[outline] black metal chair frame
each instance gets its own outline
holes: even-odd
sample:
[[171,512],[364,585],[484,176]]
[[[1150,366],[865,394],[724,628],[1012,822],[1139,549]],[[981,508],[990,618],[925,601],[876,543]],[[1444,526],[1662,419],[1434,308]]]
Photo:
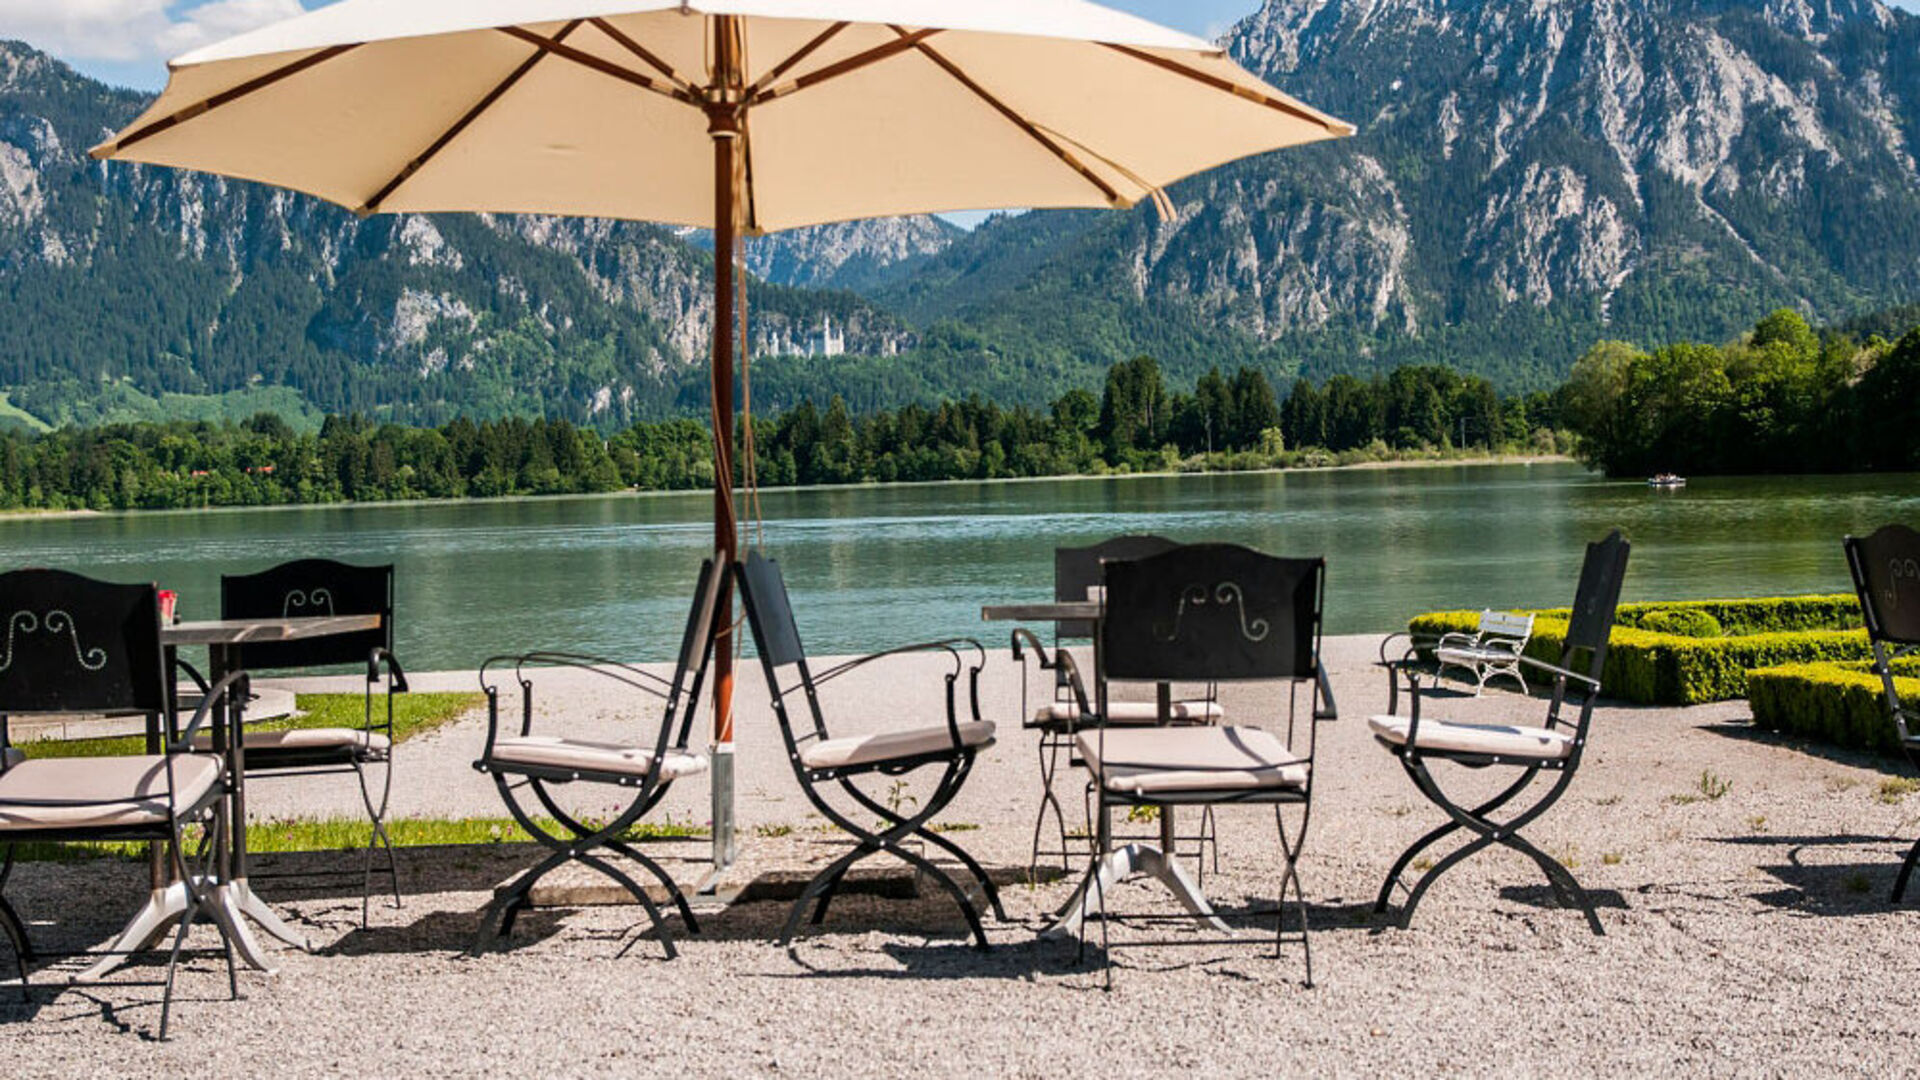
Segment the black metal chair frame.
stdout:
[[[675,942],[657,903],[631,876],[597,853],[603,849],[628,859],[664,886],[689,933],[699,934],[699,923],[683,893],[666,869],[621,837],[665,797],[674,778],[662,775],[669,752],[688,753],[693,724],[715,642],[721,631],[718,599],[728,587],[729,568],[709,558],[702,563],[672,679],[615,660],[571,652],[543,651],[489,658],[482,666],[479,679],[488,701],[488,738],[482,754],[472,767],[491,776],[512,817],[550,854],[499,892],[483,913],[470,955],[482,954],[500,938],[510,936],[518,915],[530,905],[533,887],[550,872],[576,860],[610,879],[632,894],[646,913],[668,960],[677,957]],[[665,702],[660,723],[652,743],[651,765],[644,774],[533,764],[495,759],[494,752],[500,729],[499,687],[488,679],[491,668],[510,663],[520,691],[522,714],[517,734],[529,737],[533,726],[533,681],[526,668],[536,665],[583,670]],[[634,790],[628,807],[602,826],[582,822],[562,808],[548,787],[575,782],[612,785]],[[526,787],[561,830],[548,829],[525,806],[515,791]]]
[[[1565,757],[1545,758],[1460,752],[1419,746],[1422,663],[1427,643],[1412,640],[1401,658],[1381,661],[1390,683],[1390,712],[1397,712],[1398,680],[1404,678],[1410,698],[1409,729],[1404,744],[1378,739],[1395,756],[1419,791],[1447,814],[1449,820],[1415,840],[1395,861],[1377,895],[1374,911],[1386,914],[1396,886],[1405,887],[1401,875],[1422,852],[1455,833],[1465,830],[1473,839],[1432,864],[1411,888],[1400,913],[1400,926],[1408,927],[1419,904],[1439,878],[1471,856],[1498,843],[1525,856],[1539,868],[1562,907],[1579,907],[1594,935],[1605,935],[1591,897],[1566,867],[1520,835],[1520,831],[1546,813],[1567,790],[1585,753],[1595,706],[1602,691],[1602,673],[1631,545],[1616,531],[1588,548],[1572,617],[1558,665],[1523,655],[1520,662],[1553,678],[1545,730],[1570,732],[1571,748]],[[1495,795],[1470,807],[1448,797],[1429,768],[1429,761],[1447,761],[1473,770],[1495,766],[1520,767],[1522,775]],[[1526,792],[1545,773],[1554,781],[1536,800],[1498,820],[1492,816]],[[1571,721],[1562,714],[1571,688],[1578,692],[1577,715]],[[1574,665],[1581,652],[1588,658],[1584,671]]]
[[[0,863],[0,929],[13,946],[23,999],[31,1000],[29,961],[106,955],[102,951],[40,952],[33,948],[20,915],[3,893],[15,863],[16,845],[23,843],[148,842],[163,845],[167,867],[188,892],[189,903],[168,954],[158,1035],[163,1042],[168,1036],[175,976],[191,927],[204,916],[218,931],[227,968],[230,996],[238,1000],[237,968],[229,930],[208,886],[224,874],[225,861],[216,810],[227,797],[231,762],[226,702],[231,698],[244,701],[250,689],[247,675],[236,671],[211,688],[178,736],[171,695],[163,674],[145,695],[84,697],[75,704],[88,710],[148,716],[150,740],[158,730],[169,733],[162,746],[166,767],[167,820],[153,824],[12,829],[3,833],[6,856]],[[120,642],[130,650],[154,650],[154,672],[165,673],[167,664],[159,645],[159,608],[157,590],[151,585],[111,585],[61,571],[29,570],[0,575],[0,596],[7,592],[7,580],[31,576],[68,590],[147,594],[133,603],[136,618],[142,609],[151,611],[152,634],[136,633]],[[192,752],[192,740],[211,718],[214,739],[225,755],[221,777],[196,801],[183,807],[176,799],[175,759]],[[76,619],[65,607],[38,613],[23,608],[7,615],[9,632],[43,628],[56,635],[64,631],[72,637],[76,658],[82,655]],[[10,744],[5,733],[9,716],[72,710],[47,696],[25,705],[0,691],[0,744]],[[99,800],[6,800],[0,807],[56,806],[68,809],[119,805],[125,797]],[[183,826],[202,825],[203,838],[198,867],[188,865]],[[107,986],[154,985],[149,982],[115,980]],[[9,641],[7,663],[11,666],[13,645]],[[89,648],[88,657],[102,650]],[[62,982],[62,988],[81,984]]]
[[[222,575],[222,618],[243,618],[267,613],[281,615],[380,614],[382,627],[372,632],[293,642],[266,642],[240,646],[242,665],[246,670],[306,668],[366,662],[366,684],[363,732],[387,739],[386,751],[348,747],[282,748],[248,747],[242,760],[247,777],[265,779],[351,773],[355,776],[372,827],[362,866],[362,927],[369,925],[372,884],[376,875],[388,878],[396,909],[402,906],[395,849],[385,824],[393,786],[393,695],[408,692],[407,676],[392,651],[394,624],[393,566],[360,566],[322,559],[305,559],[282,564],[252,575]],[[383,597],[376,612],[336,609],[334,595],[342,582],[356,576],[381,579],[377,592]],[[254,872],[252,879],[338,878],[348,870]],[[279,611],[254,610],[244,590],[263,588],[280,595]],[[178,665],[204,694],[207,680],[189,664]],[[384,719],[375,719],[374,687],[383,686]],[[369,778],[368,769],[377,766],[381,775],[377,785]],[[384,852],[385,867],[376,866],[376,852]]]
[[[1081,850],[1074,849],[1054,785],[1063,753],[1070,767],[1081,764],[1075,755],[1076,735],[1106,722],[1065,642],[1092,639],[1095,624],[1080,620],[1060,620],[1055,623],[1055,646],[1051,658],[1037,634],[1020,626],[1011,631],[1011,658],[1022,667],[1021,712],[1023,728],[1037,731],[1042,797],[1035,818],[1028,879],[1037,880],[1040,857],[1059,856],[1063,870],[1098,842],[1094,824],[1092,784],[1083,786],[1083,816],[1087,845]],[[1179,546],[1177,541],[1153,534],[1128,534],[1085,547],[1067,547],[1055,549],[1055,601],[1068,602],[1084,600],[1088,589],[1101,583],[1102,566],[1107,562],[1155,555]],[[1053,672],[1053,703],[1071,707],[1074,717],[1060,722],[1038,722],[1030,705],[1026,652],[1030,649],[1041,672]],[[1179,839],[1195,841],[1195,865],[1204,876],[1207,849],[1211,845],[1215,870],[1219,864],[1211,807],[1205,809],[1197,834]],[[1055,821],[1059,848],[1043,851],[1041,844],[1049,812]],[[1215,703],[1215,687],[1209,686],[1205,701]],[[1103,702],[1107,687],[1102,685],[1099,697]]]
[[[964,745],[959,728],[956,693],[964,670],[968,681],[968,699],[973,721],[980,721],[978,680],[986,658],[984,646],[972,639],[956,638],[908,645],[849,660],[814,675],[801,643],[778,563],[754,551],[735,570],[775,715],[796,777],[806,798],[826,819],[855,838],[855,846],[815,875],[795,900],[778,942],[789,947],[810,904],[815,905],[810,923],[820,926],[844,877],[856,862],[883,852],[899,858],[945,888],[958,905],[980,950],[989,948],[980,913],[963,887],[931,859],[902,845],[911,837],[951,854],[980,886],[996,919],[1008,921],[997,887],[981,865],[956,843],[932,829],[929,824],[961,790],[979,752],[992,744]],[[922,652],[945,652],[954,662],[945,676],[946,722],[952,744],[929,752],[840,767],[810,768],[801,760],[804,746],[829,738],[819,695],[820,688],[843,675],[877,661]],[[855,778],[877,775],[899,777],[931,765],[942,769],[933,791],[912,813],[904,813],[858,788]],[[854,804],[888,824],[876,832],[827,801],[818,788],[836,783]],[[787,699],[797,691],[804,695],[805,714],[798,723]],[[968,670],[960,650],[973,649],[979,661]],[[798,682],[782,683],[780,671],[792,667]]]
[[[1920,603],[1901,608],[1902,582],[1909,582],[1910,600],[1920,601],[1920,533],[1902,525],[1887,525],[1865,538],[1846,536],[1844,546],[1866,624],[1874,658],[1873,671],[1882,681],[1884,702],[1911,765],[1920,770],[1920,715],[1904,703],[1898,690],[1892,664],[1920,652]],[[1903,860],[1891,894],[1891,903],[1902,903],[1916,864],[1920,862],[1920,840],[1916,840]]]
[[[1165,923],[1193,922],[1196,915],[1111,911],[1098,871],[1098,861],[1112,844],[1111,813],[1117,808],[1151,807],[1162,811],[1184,806],[1272,805],[1284,862],[1280,894],[1275,908],[1274,955],[1277,960],[1290,943],[1302,947],[1305,986],[1313,986],[1309,916],[1298,868],[1310,822],[1319,723],[1337,719],[1330,692],[1324,696],[1329,707],[1323,715],[1320,705],[1326,680],[1320,661],[1326,566],[1324,558],[1280,559],[1234,544],[1190,544],[1128,566],[1106,563],[1109,604],[1121,593],[1113,587],[1114,575],[1164,573],[1160,564],[1190,557],[1208,565],[1216,553],[1239,560],[1251,557],[1273,566],[1293,564],[1310,576],[1310,612],[1303,626],[1294,611],[1296,632],[1305,638],[1306,649],[1291,656],[1229,657],[1222,651],[1202,649],[1204,672],[1149,656],[1133,659],[1122,649],[1118,665],[1124,678],[1141,681],[1192,681],[1203,676],[1210,683],[1287,683],[1286,745],[1295,747],[1300,685],[1310,682],[1306,753],[1291,763],[1306,769],[1306,781],[1298,787],[1148,794],[1115,792],[1095,778],[1088,785],[1099,792],[1098,849],[1090,877],[1100,915],[1104,986],[1112,988],[1111,959],[1116,947],[1109,929],[1116,922]],[[1245,945],[1243,937],[1184,937],[1130,942],[1126,945]],[[1097,729],[1103,768],[1150,767],[1160,763],[1111,761],[1104,751],[1107,727]],[[1285,921],[1289,893],[1293,898],[1300,929],[1289,934]],[[1288,830],[1283,810],[1296,804],[1301,810],[1296,829]],[[1212,591],[1232,583],[1185,585],[1181,591],[1190,597],[1196,588]],[[1079,957],[1084,959],[1088,933],[1084,919],[1080,924]],[[1115,648],[1109,644],[1109,665],[1114,663]],[[1209,771],[1184,764],[1181,771]],[[1238,592],[1244,618],[1245,591]]]

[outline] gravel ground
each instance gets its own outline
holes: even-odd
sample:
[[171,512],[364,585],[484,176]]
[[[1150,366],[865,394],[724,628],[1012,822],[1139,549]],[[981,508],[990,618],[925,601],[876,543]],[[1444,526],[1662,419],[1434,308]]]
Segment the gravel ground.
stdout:
[[[313,956],[279,949],[277,975],[242,972],[243,1002],[227,1002],[223,967],[204,956],[182,970],[173,1043],[151,1043],[159,991],[130,986],[36,993],[31,1005],[0,1001],[0,1037],[12,1075],[241,1074],[576,1074],[669,1069],[682,1074],[1050,1074],[1093,1066],[1104,1072],[1583,1075],[1620,1073],[1889,1075],[1912,1071],[1920,903],[1891,909],[1886,898],[1905,843],[1920,830],[1920,798],[1881,789],[1898,772],[1873,759],[1784,744],[1750,730],[1742,703],[1686,709],[1604,708],[1572,791],[1528,833],[1564,861],[1601,902],[1606,937],[1592,937],[1578,913],[1557,908],[1533,864],[1504,851],[1469,859],[1430,893],[1410,931],[1370,915],[1371,899],[1394,855],[1441,818],[1367,735],[1365,716],[1386,704],[1369,637],[1330,640],[1327,658],[1345,718],[1321,727],[1319,788],[1302,872],[1313,911],[1315,988],[1303,988],[1297,949],[1276,960],[1248,922],[1249,945],[1116,949],[1111,993],[1101,991],[1100,953],[1034,935],[1070,883],[1006,889],[1010,923],[988,926],[997,947],[984,957],[968,947],[947,900],[838,899],[826,926],[785,951],[771,944],[786,904],[744,903],[713,911],[670,964],[630,905],[536,910],[523,918],[510,949],[473,960],[461,957],[489,892],[536,856],[522,846],[405,852],[406,908],[376,907],[371,929],[359,929],[357,895],[276,901],[326,945]],[[979,827],[950,835],[995,868],[1025,866],[1037,785],[1033,738],[1018,730],[1019,674],[998,651],[983,693],[1002,734],[944,820]],[[740,791],[750,873],[805,867],[841,850],[807,813],[751,671],[739,693]],[[126,917],[141,891],[143,866],[22,865],[7,890],[44,946],[96,945]],[[394,808],[398,815],[498,814],[492,786],[468,768],[485,732],[474,716],[403,747]],[[1228,912],[1272,904],[1279,865],[1270,812],[1251,808],[1222,812],[1220,870],[1207,875],[1207,893]],[[931,661],[911,659],[837,683],[827,701],[853,730],[917,723],[939,699]],[[555,726],[583,736],[616,734],[637,722],[586,675],[542,677],[539,701]],[[338,778],[255,784],[248,793],[256,816],[351,814],[358,797]],[[1495,692],[1435,707],[1454,716],[1538,722],[1541,702]],[[1272,722],[1273,699],[1242,691],[1225,697],[1234,720]],[[1116,907],[1170,909],[1159,886],[1136,882],[1116,890]],[[676,820],[705,821],[706,786],[690,784],[669,802]],[[1499,777],[1454,771],[1441,779],[1463,792],[1489,790]],[[690,879],[700,844],[660,845]],[[420,689],[472,685],[471,676],[418,677]],[[1115,941],[1138,941],[1147,930],[1121,926]],[[613,805],[583,792],[584,811]]]

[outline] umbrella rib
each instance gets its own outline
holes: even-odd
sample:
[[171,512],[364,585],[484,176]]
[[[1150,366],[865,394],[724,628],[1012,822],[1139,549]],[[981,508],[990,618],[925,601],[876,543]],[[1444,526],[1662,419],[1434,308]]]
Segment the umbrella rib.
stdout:
[[689,104],[698,104],[691,94],[646,75],[526,30],[517,26],[497,27],[500,32],[590,69],[653,92]]
[[[1122,207],[1129,205],[1116,189],[1077,157],[1014,109],[996,97],[943,55],[921,41],[914,46],[950,76],[1067,165],[1100,191],[1111,206]],[[896,33],[905,34],[899,27],[894,27]]]
[[89,153],[96,159],[105,159],[151,137],[287,78],[298,74],[358,47],[357,43],[330,47],[263,74],[131,132],[123,137],[95,148]]
[[744,99],[751,100],[757,97],[761,90],[779,78],[850,25],[844,20],[833,24],[767,72],[746,89]]
[[939,28],[927,28],[910,33],[895,27],[901,37],[789,81],[760,91],[747,99],[747,106],[755,106],[843,75],[912,49],[928,38],[940,32]]
[[[536,50],[454,123],[445,130],[423,151],[409,161],[354,212],[363,217],[379,212],[383,203],[400,187],[413,177],[439,153],[537,66],[549,54],[543,50]],[[581,25],[582,20],[573,20],[560,29],[552,40],[556,42],[562,41]]]
[[1158,67],[1221,91],[1322,127],[1335,136],[1346,136],[1355,133],[1352,125],[1321,115],[1288,101],[1282,100],[1211,74],[1190,68],[1176,61],[1125,45],[1102,43],[1107,48],[1129,57]]
[[655,69],[678,89],[690,96],[694,93],[691,83],[683,77],[670,65],[603,18],[595,17],[588,20],[591,24],[635,56]]

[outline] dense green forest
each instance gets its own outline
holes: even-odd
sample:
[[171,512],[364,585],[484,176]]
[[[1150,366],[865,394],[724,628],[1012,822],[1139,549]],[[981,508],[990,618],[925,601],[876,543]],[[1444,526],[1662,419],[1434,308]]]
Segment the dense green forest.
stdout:
[[[1206,372],[1190,391],[1171,392],[1155,359],[1144,356],[1112,366],[1102,394],[1069,391],[1044,411],[976,398],[858,413],[837,395],[822,409],[810,401],[753,422],[759,483],[767,486],[1020,477],[1138,471],[1266,468],[1481,448],[1555,449],[1557,418],[1550,398],[1500,399],[1487,381],[1437,367],[1409,368],[1367,382],[1337,375],[1322,387],[1301,379],[1283,403],[1266,377],[1252,368]],[[438,427],[409,427],[352,416],[329,416],[317,431],[302,431],[272,413],[245,420],[152,422],[0,434],[0,507],[11,509],[125,509],[233,506],[705,488],[712,483],[710,429],[692,418],[638,423],[609,437],[562,419],[455,420]]]
[[1901,324],[1884,318],[1861,323],[1868,331],[1863,341],[1846,325],[1818,334],[1798,313],[1783,309],[1764,317],[1749,335],[1720,346],[1681,342],[1646,351],[1621,342],[1600,342],[1577,362],[1561,395],[1565,424],[1579,436],[1582,459],[1612,475],[1836,472],[1920,469],[1920,325],[1891,341],[1882,334]]

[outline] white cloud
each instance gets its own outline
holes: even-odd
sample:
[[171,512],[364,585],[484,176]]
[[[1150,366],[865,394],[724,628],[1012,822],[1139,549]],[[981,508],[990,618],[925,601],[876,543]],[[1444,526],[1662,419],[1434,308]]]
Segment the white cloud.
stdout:
[[16,38],[70,60],[126,63],[161,60],[209,43],[304,11],[298,0],[211,0],[191,6],[161,0],[0,0],[0,38]]

